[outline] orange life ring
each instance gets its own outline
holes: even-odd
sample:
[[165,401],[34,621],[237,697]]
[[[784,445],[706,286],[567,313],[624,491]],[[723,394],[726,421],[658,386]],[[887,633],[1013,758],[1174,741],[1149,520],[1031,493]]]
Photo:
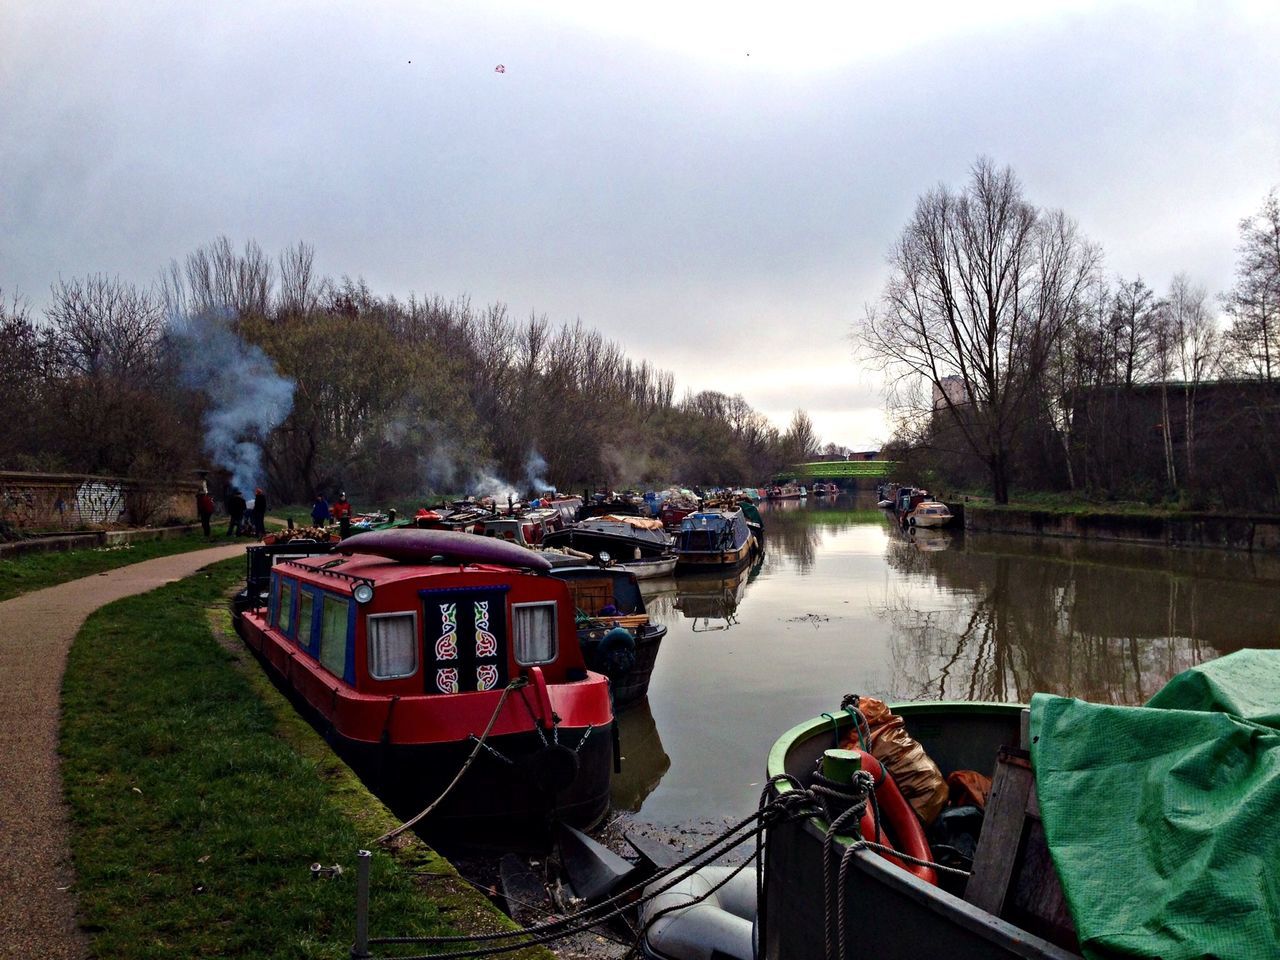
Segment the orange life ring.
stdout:
[[[908,856],[931,863],[933,859],[922,823],[908,801],[904,798],[890,774],[884,768],[880,761],[867,751],[854,748],[861,756],[862,769],[871,775],[876,783],[875,798],[886,837],[882,834],[880,842],[891,841],[888,845]],[[903,861],[886,853],[881,853],[885,858],[927,883],[938,885],[935,869]],[[860,820],[860,832],[864,840],[876,841],[875,819],[869,803]]]

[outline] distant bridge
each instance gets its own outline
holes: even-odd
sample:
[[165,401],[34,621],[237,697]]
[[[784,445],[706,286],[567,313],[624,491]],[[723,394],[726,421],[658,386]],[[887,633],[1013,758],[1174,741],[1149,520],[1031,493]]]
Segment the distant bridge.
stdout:
[[896,461],[878,460],[836,460],[801,463],[793,465],[788,473],[779,477],[809,478],[827,481],[834,480],[867,479],[883,479],[889,476],[898,464]]

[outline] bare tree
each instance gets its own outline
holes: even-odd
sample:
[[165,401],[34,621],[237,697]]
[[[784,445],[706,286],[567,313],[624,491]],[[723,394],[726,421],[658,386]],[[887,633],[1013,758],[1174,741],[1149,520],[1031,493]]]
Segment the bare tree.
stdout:
[[[275,279],[272,263],[256,242],[251,240],[246,243],[243,254],[237,254],[226,236],[220,236],[208,245],[199,248],[187,256],[183,270],[186,289],[183,295],[168,294],[171,301],[181,301],[192,314],[219,314],[229,312],[238,318],[267,315]],[[170,266],[164,286],[176,285],[178,271],[175,264]]]
[[278,307],[280,312],[287,316],[305,316],[315,310],[324,294],[324,283],[314,273],[314,247],[299,240],[295,246],[285,248],[279,255],[279,286]]
[[95,275],[82,279],[60,280],[53,285],[51,301],[46,310],[55,361],[64,372],[91,377],[108,376],[136,381],[147,379],[154,373],[165,325],[162,299],[158,294],[103,275]]
[[1207,294],[1204,288],[1192,284],[1186,274],[1179,274],[1173,279],[1167,301],[1166,319],[1176,353],[1176,362],[1182,385],[1184,410],[1186,483],[1191,484],[1195,478],[1196,417],[1195,402],[1199,385],[1214,374],[1218,367],[1220,350],[1215,321],[1207,307]]
[[1226,337],[1230,361],[1235,374],[1270,380],[1280,377],[1280,199],[1273,190],[1257,214],[1243,219],[1240,224],[1241,238],[1235,285],[1225,297],[1226,312],[1234,321]]
[[958,194],[941,185],[918,200],[914,214],[889,256],[892,273],[878,309],[870,309],[860,331],[862,343],[899,381],[922,379],[932,385],[938,412],[947,414],[971,451],[985,463],[997,503],[1008,501],[1011,453],[1021,417],[1031,407],[1032,391],[1040,387],[1044,369],[1067,322],[1083,308],[1086,290],[1100,260],[1099,251],[1080,236],[1075,224],[1060,212],[1042,212],[1023,200],[1020,184],[1010,168],[999,169],[983,157],[974,164],[968,185]]
[[40,401],[46,370],[44,347],[32,321],[26,301],[16,295],[7,299],[0,290],[0,408],[9,411],[24,411],[23,416],[8,416],[0,420],[0,463],[12,469],[32,458],[36,458],[41,451],[44,429],[49,423],[45,404]]
[[811,419],[805,410],[799,408],[794,413],[788,428],[782,439],[784,450],[789,459],[796,463],[810,461],[820,450],[820,442]]
[[1160,304],[1154,293],[1139,276],[1132,281],[1118,283],[1110,317],[1115,366],[1112,380],[1130,388],[1142,377],[1149,363],[1155,324],[1160,312]]

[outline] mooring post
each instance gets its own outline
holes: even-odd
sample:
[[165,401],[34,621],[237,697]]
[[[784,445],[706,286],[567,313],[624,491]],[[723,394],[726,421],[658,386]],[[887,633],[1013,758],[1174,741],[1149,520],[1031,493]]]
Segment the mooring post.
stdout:
[[369,889],[370,883],[370,868],[371,854],[369,850],[357,850],[357,892],[355,940],[351,949],[351,957],[355,960],[361,960],[370,956],[368,949]]

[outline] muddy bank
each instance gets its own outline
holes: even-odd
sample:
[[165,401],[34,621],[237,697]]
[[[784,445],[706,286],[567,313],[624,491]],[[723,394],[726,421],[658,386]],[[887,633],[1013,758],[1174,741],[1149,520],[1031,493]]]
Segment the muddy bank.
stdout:
[[1123,542],[1175,547],[1206,548],[1269,553],[1280,553],[1280,518],[1216,514],[1195,514],[1164,516],[1156,514],[1064,513],[1041,509],[995,508],[969,505],[965,513],[966,533],[999,533]]

